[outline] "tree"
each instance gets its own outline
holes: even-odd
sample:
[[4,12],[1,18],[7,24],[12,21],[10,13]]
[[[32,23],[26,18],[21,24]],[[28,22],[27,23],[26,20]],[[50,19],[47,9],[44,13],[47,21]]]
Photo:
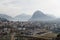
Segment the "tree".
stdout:
[[56,40],[60,40],[60,33],[59,33],[56,38]]

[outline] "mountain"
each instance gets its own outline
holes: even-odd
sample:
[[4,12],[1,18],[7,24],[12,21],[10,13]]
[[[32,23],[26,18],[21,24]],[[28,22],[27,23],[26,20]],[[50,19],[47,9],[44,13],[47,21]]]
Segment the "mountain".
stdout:
[[53,21],[51,22],[60,23],[60,18],[56,18],[55,20],[51,20]]
[[0,21],[4,22],[8,21],[10,21],[4,18],[0,18]]
[[49,16],[38,10],[37,11],[36,10],[32,16],[29,21],[48,21],[53,20],[53,17],[51,16]]
[[4,18],[10,21],[14,20],[13,19],[13,18],[9,16],[4,14],[0,14],[0,18]]
[[31,16],[26,14],[22,14],[17,16],[16,15],[15,20],[20,21],[28,21],[31,17]]

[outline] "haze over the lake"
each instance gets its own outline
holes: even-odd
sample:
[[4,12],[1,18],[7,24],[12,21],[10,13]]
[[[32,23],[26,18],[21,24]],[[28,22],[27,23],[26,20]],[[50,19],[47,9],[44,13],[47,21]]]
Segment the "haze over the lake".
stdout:
[[45,13],[47,14],[54,15],[57,17],[60,17],[60,0],[0,0],[0,14],[5,14],[9,15],[13,17],[22,13],[26,13],[27,14],[32,15],[34,11],[39,10],[40,10]]

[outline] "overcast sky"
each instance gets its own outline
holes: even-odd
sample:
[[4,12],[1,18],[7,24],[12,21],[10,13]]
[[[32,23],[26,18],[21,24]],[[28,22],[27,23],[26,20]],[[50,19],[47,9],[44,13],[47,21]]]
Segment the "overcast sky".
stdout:
[[20,14],[25,13],[31,15],[34,13],[34,11],[39,10],[40,10],[46,14],[54,15],[58,17],[60,17],[60,0],[0,0],[0,14],[5,14],[9,15],[13,17]]

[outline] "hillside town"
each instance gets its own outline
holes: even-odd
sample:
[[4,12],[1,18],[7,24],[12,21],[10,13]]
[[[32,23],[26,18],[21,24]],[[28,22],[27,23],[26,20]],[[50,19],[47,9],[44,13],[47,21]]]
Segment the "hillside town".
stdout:
[[23,22],[15,21],[17,22],[10,21],[6,21],[4,22],[0,21],[0,40],[55,40],[55,39],[57,36],[60,30],[60,26],[59,23],[55,23],[43,22]]
[[0,40],[60,40],[60,0],[0,0]]

